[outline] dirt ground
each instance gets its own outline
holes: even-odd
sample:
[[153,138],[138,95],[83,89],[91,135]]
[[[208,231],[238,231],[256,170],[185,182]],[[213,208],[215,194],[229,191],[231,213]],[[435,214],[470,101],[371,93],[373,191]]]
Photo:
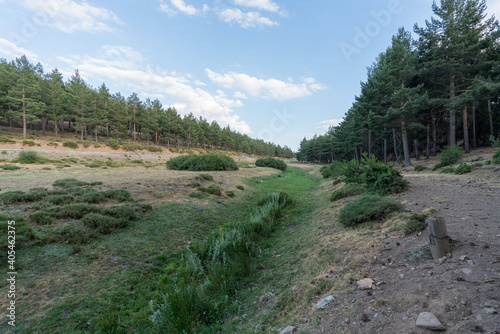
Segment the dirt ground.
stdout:
[[[384,234],[373,232],[374,248],[380,247],[378,253],[364,266],[368,277],[375,281],[371,290],[359,290],[354,280],[351,288],[334,295],[335,300],[324,309],[319,311],[320,323],[311,333],[407,333],[415,334],[428,333],[433,331],[416,327],[416,320],[420,312],[432,312],[446,328],[446,333],[500,333],[500,234],[500,166],[488,165],[464,175],[440,174],[429,170],[418,173],[407,167],[402,170],[406,179],[410,181],[410,189],[403,193],[395,196],[412,213],[422,213],[423,209],[434,208],[439,210],[431,216],[445,218],[449,236],[454,240],[452,254],[439,262],[432,259],[429,247],[429,235],[426,229],[420,233],[404,236],[399,232]],[[489,159],[495,150],[489,148],[476,151],[467,156],[466,161],[482,156]],[[419,164],[431,166],[437,162],[434,158],[430,161],[421,160]]]

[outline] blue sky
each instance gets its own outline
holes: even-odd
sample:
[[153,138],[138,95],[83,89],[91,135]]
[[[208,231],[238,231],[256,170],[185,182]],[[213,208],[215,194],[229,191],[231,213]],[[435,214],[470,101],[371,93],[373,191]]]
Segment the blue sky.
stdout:
[[[125,97],[136,91],[141,98],[158,98],[165,107],[174,105],[180,114],[192,113],[224,125],[229,124],[233,130],[297,149],[302,138],[324,133],[330,125],[338,124],[360,90],[360,82],[366,80],[366,69],[390,43],[391,38],[402,25],[411,31],[414,23],[422,24],[432,16],[431,0],[315,1],[251,0],[130,0],[112,1],[50,0],[0,0],[0,57],[11,60],[25,53],[32,62],[41,62],[46,73],[57,67],[67,79],[77,68],[88,83],[95,87],[105,82],[112,92],[121,92]],[[488,0],[488,13],[500,18],[500,0]]]

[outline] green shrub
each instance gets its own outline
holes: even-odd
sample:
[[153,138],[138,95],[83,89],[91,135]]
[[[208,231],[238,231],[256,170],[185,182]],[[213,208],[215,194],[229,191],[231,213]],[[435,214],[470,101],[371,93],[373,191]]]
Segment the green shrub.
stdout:
[[54,229],[53,232],[56,235],[55,238],[58,241],[65,243],[80,245],[87,244],[90,240],[90,235],[84,230],[78,227],[65,225],[64,227]]
[[52,215],[58,218],[67,218],[80,219],[84,216],[89,213],[95,212],[99,212],[101,210],[96,206],[83,203],[71,203],[58,208],[52,212],[51,211]]
[[355,200],[348,203],[339,211],[339,220],[342,225],[346,227],[352,227],[365,222],[381,219],[391,212],[403,210],[403,208],[401,204],[390,197],[377,195],[368,194],[361,196]]
[[202,185],[198,182],[190,181],[192,182],[187,183],[186,186],[189,187],[196,188],[201,186]]
[[281,160],[270,157],[266,157],[268,158],[262,158],[258,159],[255,163],[256,166],[261,167],[269,167],[277,169],[284,171],[286,171],[287,167],[287,164]]
[[352,161],[342,163],[341,168],[341,172],[345,179],[346,184],[347,183],[364,183],[363,174],[364,172],[362,168],[355,160],[350,160]]
[[427,167],[421,165],[417,165],[414,167],[414,171],[419,172],[423,171],[427,169]]
[[30,214],[29,217],[28,215],[29,220],[36,223],[40,225],[49,225],[53,223],[54,222],[53,218],[46,212],[41,211]]
[[134,159],[136,160],[132,160],[131,163],[138,164],[142,164],[145,162],[141,159]]
[[36,145],[36,143],[32,140],[23,140],[22,142],[22,146],[29,146],[31,147]]
[[66,141],[64,142],[63,143],[63,147],[65,147],[73,149],[77,149],[79,146],[76,142],[70,141]]
[[495,147],[500,147],[500,137],[495,139],[495,137],[491,135],[489,138],[490,141],[492,146]]
[[207,193],[212,194],[219,196],[223,195],[219,187],[215,185],[211,185],[207,187],[197,187],[198,191]]
[[79,187],[87,185],[89,185],[90,184],[84,181],[80,181],[74,178],[67,178],[65,179],[56,180],[53,184],[53,187],[66,188],[70,188]]
[[[137,219],[137,215],[136,214],[135,209],[127,205],[117,205],[113,206],[101,208],[100,208],[99,212],[104,215],[106,215],[119,219],[130,221]],[[140,208],[143,209],[145,208]]]
[[43,200],[45,201],[55,205],[61,205],[68,204],[72,202],[73,202],[73,196],[71,195],[51,195],[53,196],[48,196]]
[[42,161],[41,157],[37,152],[33,151],[20,151],[15,161],[15,162],[24,163],[28,164],[40,162]]
[[426,222],[427,215],[423,214],[412,214],[409,220],[406,224],[403,230],[404,234],[406,235],[410,234],[414,232],[421,231],[425,229],[427,225]]
[[121,147],[120,146],[117,140],[113,138],[109,139],[106,143],[107,146],[115,150],[117,150]]
[[472,171],[472,166],[470,165],[464,164],[466,163],[462,163],[455,169],[454,173],[459,175],[469,173]]
[[125,189],[111,189],[113,190],[108,190],[104,191],[105,196],[108,198],[114,199],[119,201],[120,202],[131,201],[132,197],[130,191],[129,191]]
[[330,200],[332,201],[336,201],[340,199],[353,196],[362,194],[366,189],[364,185],[362,185],[355,183],[350,183],[348,184],[347,184],[341,188],[334,191],[331,196]]
[[234,197],[235,195],[236,194],[232,191],[225,191],[225,195],[229,197]]
[[57,147],[60,145],[58,143],[54,142],[50,142],[46,144],[49,146]]
[[452,167],[445,167],[447,168],[443,168],[440,172],[442,174],[450,174],[455,172],[455,169]]
[[88,167],[93,168],[98,168],[106,165],[107,164],[103,161],[99,160],[94,160],[88,164]]
[[112,233],[114,229],[126,227],[128,225],[128,221],[125,219],[119,219],[109,216],[107,216],[95,213],[90,213],[85,215],[82,219],[82,221],[87,228],[95,229],[98,233],[103,234],[108,234]]
[[8,152],[6,150],[2,150],[1,153],[3,155],[7,155]]
[[95,148],[99,148],[102,146],[98,143],[94,143],[93,145]]
[[0,195],[0,200],[6,205],[10,204],[21,203],[33,202],[38,201],[45,197],[47,193],[40,191],[31,191],[27,193],[20,191],[10,191],[4,193]]
[[342,163],[340,162],[334,162],[334,163],[327,165],[323,166],[320,170],[320,172],[324,178],[336,177],[342,175]]
[[214,179],[212,175],[206,174],[200,174],[199,177],[201,179],[209,181],[213,181]]
[[[25,242],[37,239],[37,237],[33,229],[27,224],[25,220],[22,216],[12,215],[8,215],[0,212],[0,233],[4,236],[8,236],[8,230],[9,226],[14,226],[8,224],[8,221],[15,221],[15,232],[16,249],[21,246]],[[4,237],[0,239],[0,246],[3,250],[8,244],[8,237]]]
[[484,166],[484,164],[482,163],[477,162],[477,163],[472,164],[472,168],[479,168]]
[[16,165],[12,165],[6,164],[5,165],[1,165],[0,168],[3,170],[17,170],[22,168]]
[[9,137],[5,136],[0,136],[0,143],[7,144],[11,144],[11,143],[13,144],[17,142]]
[[500,164],[500,150],[496,152],[495,152],[492,158],[493,163],[496,164]]
[[92,144],[92,143],[88,141],[84,141],[83,144],[84,148],[87,148],[91,146]]
[[206,192],[198,191],[193,191],[195,192],[191,192],[188,196],[192,198],[196,198],[200,199],[208,197],[210,195]]
[[432,171],[435,171],[443,167],[444,167],[446,166],[442,163],[439,163],[435,165],[432,169]]
[[363,165],[364,171],[364,177],[367,188],[367,190],[382,195],[386,195],[394,193],[400,193],[407,189],[409,182],[404,179],[401,173],[391,166],[385,165],[383,163],[377,162],[374,158],[365,160]]
[[238,170],[238,167],[235,161],[231,158],[225,155],[221,154],[209,153],[211,154],[193,155],[181,156],[170,159],[166,163],[167,168],[175,170],[203,171],[221,171]]
[[236,188],[243,191],[245,189],[244,186],[240,185],[236,185]]
[[463,150],[458,146],[448,146],[446,149],[441,152],[439,156],[441,166],[443,167],[451,165],[459,161],[463,156]]

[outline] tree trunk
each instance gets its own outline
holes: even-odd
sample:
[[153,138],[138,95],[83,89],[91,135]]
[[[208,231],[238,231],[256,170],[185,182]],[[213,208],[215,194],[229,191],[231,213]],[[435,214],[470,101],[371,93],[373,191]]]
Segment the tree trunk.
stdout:
[[402,138],[403,144],[404,158],[404,162],[405,166],[411,166],[410,157],[409,147],[408,143],[407,130],[405,118],[403,115],[401,118],[401,124]]
[[84,93],[82,88],[82,99],[81,116],[81,141],[83,141],[84,129]]
[[469,139],[468,124],[467,109],[466,105],[463,109],[462,113],[463,123],[464,147],[465,153],[470,153]]
[[437,135],[436,122],[436,118],[434,114],[432,114],[432,142],[433,140],[432,146],[432,150],[431,152],[432,156],[436,156],[437,152]]
[[[23,112],[23,138],[26,139],[27,137],[26,120],[26,112],[25,95],[25,90],[23,86],[22,91],[22,96],[23,100],[22,104]],[[23,75],[23,81],[24,79],[24,73]]]
[[473,102],[472,113],[473,132],[473,149],[475,149],[477,148],[476,133],[476,119],[475,114],[476,102]]
[[371,157],[372,141],[372,133],[371,128],[368,132],[368,155],[370,159]]
[[419,144],[417,139],[414,139],[414,148],[415,158],[416,160],[420,160],[419,153]]
[[[491,100],[489,98],[488,101],[488,106],[489,118],[490,132],[490,136],[494,136],[493,118],[493,116],[491,104]],[[23,96],[24,98],[24,95]],[[24,103],[23,104],[24,106]]]
[[426,146],[426,159],[429,159],[430,155],[430,140],[431,124],[430,118],[428,121],[427,131]]
[[[449,123],[450,121],[449,128],[450,133],[449,136],[449,145],[451,146],[455,146],[456,144],[456,128],[455,119],[456,113],[455,109],[450,109],[450,118]],[[453,75],[451,76],[450,91],[450,100],[454,99],[455,97],[455,76]],[[453,62],[453,59],[450,60]]]
[[393,134],[393,145],[396,159],[399,164],[400,162],[400,157],[398,152],[397,147],[396,133],[395,128],[392,128]]
[[42,131],[44,136],[46,135],[45,128],[46,127],[45,120],[44,116],[42,116]]

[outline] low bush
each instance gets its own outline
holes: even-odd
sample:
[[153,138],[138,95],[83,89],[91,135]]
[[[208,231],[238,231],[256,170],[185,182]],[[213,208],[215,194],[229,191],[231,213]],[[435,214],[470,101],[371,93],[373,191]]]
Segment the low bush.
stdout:
[[9,137],[5,136],[0,136],[0,143],[7,144],[13,144],[17,142]]
[[45,201],[52,204],[57,205],[63,205],[68,204],[72,202],[74,197],[71,195],[51,195],[53,196],[48,196],[43,200]]
[[472,164],[472,168],[479,168],[484,166],[484,164],[479,162],[475,162],[477,163]]
[[458,175],[469,173],[472,171],[472,166],[470,165],[464,164],[466,163],[462,163],[455,169],[454,173]]
[[234,197],[235,195],[236,194],[232,191],[225,191],[225,195],[229,197]]
[[442,174],[450,174],[455,172],[455,169],[452,167],[445,167],[447,168],[443,168],[440,172]]
[[425,214],[412,214],[406,224],[403,230],[404,234],[407,235],[412,233],[415,232],[421,231],[425,229],[427,225],[426,222],[427,215]]
[[212,175],[206,174],[201,174],[200,173],[199,178],[207,181],[213,181],[214,179]]
[[368,191],[382,195],[386,195],[394,193],[400,193],[407,189],[409,182],[404,179],[401,173],[391,166],[385,165],[374,158],[370,159],[363,159],[362,167],[364,172],[364,181]]
[[107,198],[114,199],[120,202],[131,201],[132,197],[130,191],[129,191],[125,189],[111,189],[113,190],[108,190],[104,191],[104,193]]
[[240,185],[236,185],[236,188],[243,191],[245,189],[244,186]]
[[[15,220],[15,231],[16,249],[21,246],[24,242],[31,241],[37,239],[37,237],[33,229],[26,223],[25,219],[21,216],[13,215],[8,215],[0,212],[0,232],[3,236],[7,236],[9,227],[8,221]],[[0,247],[3,249],[8,246],[8,237],[4,237],[0,239]]]
[[500,147],[500,136],[499,138],[495,138],[495,137],[491,135],[489,138],[490,141],[492,146],[495,147]]
[[121,147],[120,146],[117,140],[112,138],[110,139],[106,142],[106,144],[107,146],[115,150],[117,150]]
[[215,195],[220,196],[222,195],[222,193],[219,187],[215,185],[211,185],[207,187],[199,187],[197,188],[198,190],[199,191]]
[[432,171],[435,171],[443,167],[445,167],[445,165],[441,163],[437,163],[439,164],[434,165],[432,169]]
[[460,147],[455,145],[456,146],[449,146],[444,150],[440,153],[439,157],[441,166],[443,167],[451,165],[459,161],[463,156],[463,151]]
[[59,144],[55,142],[50,142],[46,144],[49,146],[56,147],[60,146],[59,145]]
[[181,156],[170,159],[166,163],[167,168],[175,170],[203,171],[223,171],[238,170],[238,167],[235,161],[231,158],[225,155],[221,154],[209,153],[211,154],[193,155]]
[[69,188],[78,187],[89,185],[90,184],[84,181],[80,181],[74,178],[68,178],[64,179],[57,180],[53,183],[53,187],[65,188]]
[[22,142],[22,146],[29,146],[31,147],[36,145],[36,143],[32,140],[23,140]]
[[79,147],[78,143],[71,141],[66,141],[64,142],[63,143],[63,147],[65,147],[73,149],[77,149]]
[[1,153],[3,155],[7,155],[8,152],[6,150],[2,150]]
[[187,183],[186,186],[189,187],[196,188],[201,186],[202,185],[198,182],[190,181],[192,182]]
[[495,152],[492,158],[493,163],[496,164],[500,164],[500,150],[496,152]]
[[30,214],[28,217],[29,220],[36,223],[40,225],[49,225],[53,223],[54,221],[52,217],[51,217],[49,213],[42,211],[41,211]]
[[366,189],[364,185],[362,185],[355,183],[350,183],[348,184],[347,184],[341,188],[334,191],[331,196],[330,200],[332,201],[336,201],[340,199],[349,197],[362,194]]
[[52,216],[59,218],[65,218],[80,219],[87,214],[93,212],[95,213],[100,211],[98,206],[81,203],[72,203],[63,206],[51,212]]
[[37,152],[33,151],[20,151],[18,155],[13,162],[26,163],[24,164],[40,163],[44,161],[45,159],[38,154]]
[[3,170],[17,170],[22,168],[16,165],[12,165],[6,164],[5,165],[1,165],[0,168]]
[[355,160],[350,160],[352,161],[345,162],[342,164],[341,169],[342,175],[344,176],[346,184],[347,183],[364,183],[363,174],[364,172],[362,168]]
[[191,192],[188,196],[192,198],[197,198],[199,199],[206,198],[210,195],[206,192],[198,191],[193,191],[195,192]]
[[91,168],[98,168],[106,165],[107,164],[103,161],[99,160],[94,160],[87,165],[87,166]]
[[54,238],[56,241],[60,241],[66,243],[80,245],[86,244],[90,241],[92,233],[88,233],[81,228],[67,225],[60,228],[53,229],[53,234],[55,234]]
[[383,196],[370,194],[366,195],[363,195],[356,199],[346,204],[339,212],[339,220],[342,225],[346,227],[352,227],[365,222],[381,219],[392,212],[403,210],[403,206],[392,198],[387,196]]
[[90,213],[85,215],[82,219],[82,221],[87,228],[95,229],[98,233],[103,234],[108,234],[112,233],[114,229],[126,227],[128,224],[128,219],[118,219],[114,217],[103,215],[96,213]]
[[261,158],[257,160],[256,159],[255,165],[259,167],[269,167],[284,171],[286,171],[287,167],[287,164],[281,160],[270,157],[266,157],[268,158]]
[[47,191],[31,191],[27,193],[20,191],[10,191],[4,193],[0,195],[0,200],[6,205],[18,203],[25,203],[39,201],[47,195]]
[[322,174],[323,178],[337,177],[341,175],[342,175],[342,163],[340,162],[334,162],[334,163],[321,167],[320,172]]
[[427,169],[427,167],[421,165],[417,165],[414,167],[414,171],[419,172],[423,171]]

